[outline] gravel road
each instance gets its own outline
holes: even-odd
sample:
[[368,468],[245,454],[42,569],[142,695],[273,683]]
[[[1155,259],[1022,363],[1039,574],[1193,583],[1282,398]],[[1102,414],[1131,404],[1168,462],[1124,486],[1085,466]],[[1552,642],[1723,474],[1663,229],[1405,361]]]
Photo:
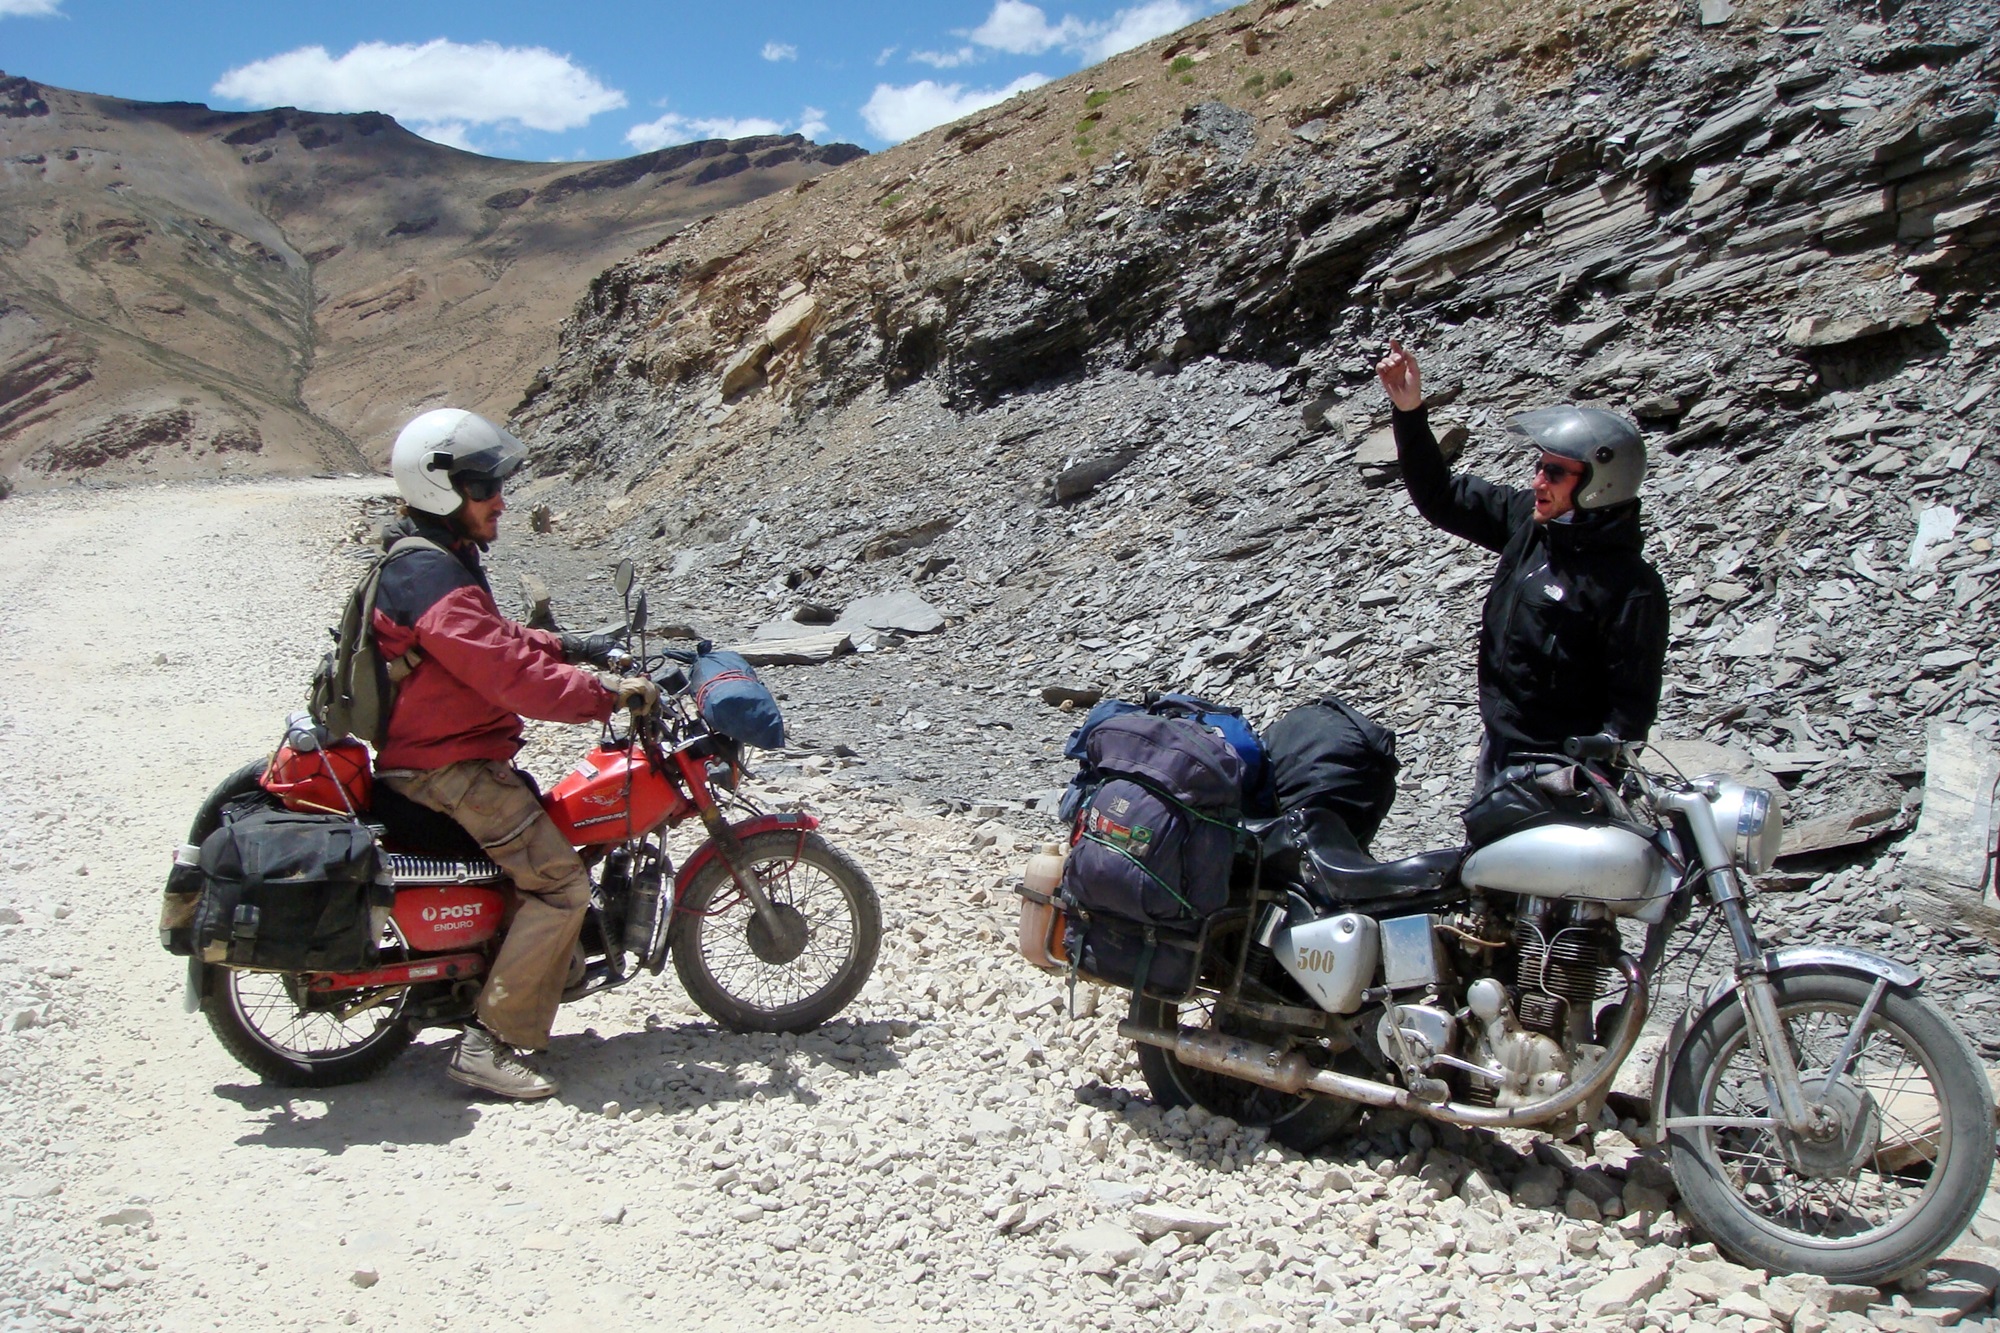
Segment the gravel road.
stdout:
[[[803,1039],[718,1033],[668,981],[632,987],[564,1010],[549,1061],[564,1093],[536,1106],[479,1101],[444,1079],[438,1033],[372,1083],[301,1096],[258,1084],[181,1008],[181,968],[154,940],[158,885],[192,810],[218,777],[271,744],[354,572],[337,552],[372,481],[182,486],[14,498],[0,513],[0,917],[0,1329],[578,1328],[640,1318],[679,1328],[1566,1328],[1590,1321],[1636,1329],[1921,1328],[1944,1291],[1818,1297],[1717,1260],[1666,1210],[1660,1169],[1617,1133],[1598,1134],[1592,1154],[1531,1139],[1382,1125],[1320,1160],[1302,1159],[1226,1122],[1157,1110],[1088,986],[1075,999],[1010,951],[1021,836],[979,809],[957,814],[848,786],[816,762],[776,766],[774,799],[813,807],[876,879],[888,926],[878,974],[847,1017]],[[588,734],[538,728],[529,766],[553,778]],[[1991,1202],[1970,1240],[2000,1243],[2000,1204]]]

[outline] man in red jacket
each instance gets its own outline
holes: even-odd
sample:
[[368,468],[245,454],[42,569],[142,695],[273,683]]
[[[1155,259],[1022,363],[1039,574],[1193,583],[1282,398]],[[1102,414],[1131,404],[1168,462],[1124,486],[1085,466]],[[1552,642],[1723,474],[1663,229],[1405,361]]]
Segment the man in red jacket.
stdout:
[[508,874],[521,900],[449,1069],[450,1077],[475,1088],[515,1098],[548,1097],[558,1085],[520,1059],[517,1050],[543,1050],[566,983],[591,890],[588,872],[512,762],[523,741],[523,716],[565,723],[603,722],[620,706],[643,711],[658,703],[651,681],[591,672],[571,663],[602,661],[615,645],[606,640],[532,630],[499,614],[479,557],[498,532],[505,480],[526,460],[525,446],[503,428],[469,412],[442,408],[412,419],[395,441],[391,468],[409,515],[389,537],[393,557],[381,571],[373,621],[378,653],[403,675],[376,762],[377,777],[399,793],[458,821]]

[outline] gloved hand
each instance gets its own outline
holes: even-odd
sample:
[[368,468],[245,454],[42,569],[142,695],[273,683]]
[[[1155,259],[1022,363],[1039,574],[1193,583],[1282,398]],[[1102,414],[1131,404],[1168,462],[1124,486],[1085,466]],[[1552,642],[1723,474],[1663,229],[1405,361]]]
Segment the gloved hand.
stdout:
[[657,710],[660,696],[659,688],[651,680],[640,676],[622,677],[604,671],[596,676],[600,684],[617,696],[619,706],[635,717],[650,714]]
[[585,634],[564,631],[559,637],[565,661],[572,664],[588,664],[602,667],[611,665],[614,655],[623,652],[622,647],[614,636],[607,634]]

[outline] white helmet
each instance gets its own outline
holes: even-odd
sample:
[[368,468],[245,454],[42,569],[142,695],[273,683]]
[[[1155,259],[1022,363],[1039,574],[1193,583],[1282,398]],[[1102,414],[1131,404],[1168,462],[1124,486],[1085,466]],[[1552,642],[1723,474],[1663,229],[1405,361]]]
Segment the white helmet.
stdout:
[[490,495],[526,461],[526,447],[507,430],[467,410],[445,408],[428,411],[411,420],[400,432],[392,449],[391,468],[399,493],[412,509],[439,516],[455,514],[466,498],[461,486]]

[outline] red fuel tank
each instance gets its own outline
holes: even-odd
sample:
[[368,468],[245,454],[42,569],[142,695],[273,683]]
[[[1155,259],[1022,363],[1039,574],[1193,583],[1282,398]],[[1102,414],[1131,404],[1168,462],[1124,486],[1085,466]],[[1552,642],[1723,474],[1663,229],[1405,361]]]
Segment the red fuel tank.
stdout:
[[506,904],[505,894],[499,889],[484,886],[450,885],[435,887],[411,887],[398,889],[392,909],[393,920],[412,951],[429,953],[475,946],[494,937],[500,929]]
[[642,750],[595,749],[542,799],[548,813],[573,846],[621,841],[650,832],[664,822],[681,818],[693,808],[678,786],[655,769]]

